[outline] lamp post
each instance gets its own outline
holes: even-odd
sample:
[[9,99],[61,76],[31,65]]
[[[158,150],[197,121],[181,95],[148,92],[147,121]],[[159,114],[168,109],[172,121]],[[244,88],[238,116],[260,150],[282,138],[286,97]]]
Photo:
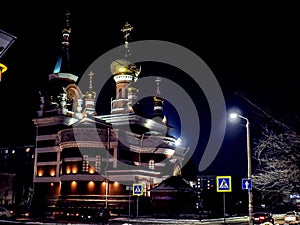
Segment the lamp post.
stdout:
[[[11,34],[8,33],[2,30],[0,30],[0,60],[1,58],[7,50],[13,43],[16,39],[16,37]],[[7,67],[3,64],[0,63],[0,83],[2,78],[3,73],[7,70]]]
[[0,63],[0,83],[2,79],[2,75],[7,69],[7,67],[3,64]]
[[[246,125],[247,139],[247,179],[250,180],[251,180],[251,157],[250,138],[250,124],[249,119],[243,116],[236,113],[231,113],[230,115],[230,119],[235,119],[240,118],[245,120],[246,121]],[[248,188],[248,213],[249,213],[248,217],[248,221],[249,225],[253,225],[253,221],[252,217],[253,211],[253,200],[252,191],[252,187],[250,188]]]

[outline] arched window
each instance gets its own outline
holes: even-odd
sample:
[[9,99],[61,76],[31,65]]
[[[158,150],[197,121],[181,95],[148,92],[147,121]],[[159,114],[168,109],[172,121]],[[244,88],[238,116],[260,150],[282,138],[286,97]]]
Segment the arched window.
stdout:
[[88,159],[88,155],[83,155],[82,170],[84,172],[88,172],[89,163]]
[[95,167],[96,171],[96,172],[100,173],[101,171],[101,156],[100,155],[96,155]]
[[181,173],[181,169],[179,165],[177,165],[174,167],[173,176],[181,176],[182,174]]
[[149,169],[154,170],[155,168],[155,163],[153,159],[151,159],[148,164],[149,164]]

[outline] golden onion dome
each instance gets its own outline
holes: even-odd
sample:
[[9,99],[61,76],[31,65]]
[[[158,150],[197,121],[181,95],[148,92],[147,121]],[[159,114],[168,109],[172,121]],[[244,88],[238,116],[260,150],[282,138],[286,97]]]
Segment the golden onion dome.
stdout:
[[137,66],[129,61],[125,59],[116,59],[118,60],[114,60],[111,64],[111,66],[110,68],[113,75],[131,75],[138,76],[140,72],[140,68],[137,68]]
[[94,99],[96,96],[96,92],[92,91],[87,91],[85,95],[87,99]]

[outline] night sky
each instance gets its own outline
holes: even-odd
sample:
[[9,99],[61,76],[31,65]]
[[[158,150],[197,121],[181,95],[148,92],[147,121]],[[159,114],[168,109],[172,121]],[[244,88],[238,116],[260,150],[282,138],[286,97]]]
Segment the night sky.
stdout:
[[[67,4],[66,2],[47,1],[39,4],[22,4],[17,3],[3,6],[0,15],[0,28],[18,38],[0,60],[9,69],[3,75],[0,85],[1,119],[1,127],[0,146],[9,146],[35,144],[34,129],[32,122],[32,111],[36,104],[37,92],[47,84],[48,76],[53,70],[60,50],[61,34],[66,8],[71,12],[71,52],[74,73],[80,77],[94,60],[111,49],[123,44],[123,38],[120,30],[127,21],[134,27],[131,35],[132,41],[149,40],[162,40],[177,44],[190,50],[200,57],[212,71],[222,88],[227,108],[237,107],[241,109],[244,115],[251,119],[253,131],[251,135],[254,139],[261,121],[256,118],[250,106],[234,93],[240,93],[265,110],[280,119],[292,114],[296,117],[299,110],[298,90],[300,85],[299,70],[299,40],[299,14],[296,6],[281,2],[271,5],[226,3],[210,5],[188,2],[164,4],[158,1],[149,1],[136,4],[124,1],[116,1],[104,4],[91,1]],[[227,128],[223,146],[215,161],[204,173],[222,175],[236,173],[242,176],[246,174],[246,136],[244,127],[230,124]],[[190,80],[174,68],[168,69],[161,65],[156,66],[143,68],[144,75],[163,76],[173,80],[186,90],[193,100],[198,111],[201,122],[201,136],[195,156],[195,165],[203,153],[209,133],[209,110],[204,96]],[[181,126],[175,122],[178,115],[170,113],[170,121],[175,127],[174,134],[179,134],[175,129]],[[115,94],[113,89],[108,95],[108,101]]]

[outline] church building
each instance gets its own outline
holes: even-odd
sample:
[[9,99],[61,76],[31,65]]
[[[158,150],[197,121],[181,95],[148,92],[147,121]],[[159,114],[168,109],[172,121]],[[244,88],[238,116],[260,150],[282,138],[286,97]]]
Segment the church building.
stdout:
[[[134,203],[132,188],[134,184],[142,184],[141,199],[151,199],[150,190],[158,185],[164,180],[171,176],[180,176],[182,172],[182,164],[185,156],[188,151],[188,147],[175,145],[176,138],[167,134],[172,127],[168,124],[168,119],[164,112],[164,99],[160,97],[159,84],[164,81],[158,77],[152,84],[157,90],[157,95],[152,97],[153,112],[151,117],[145,117],[140,113],[141,109],[139,105],[134,103],[138,100],[138,89],[135,84],[142,72],[142,67],[130,62],[127,54],[111,62],[110,71],[115,84],[115,96],[111,100],[111,106],[110,113],[105,115],[97,114],[96,105],[102,103],[97,101],[98,93],[96,93],[93,82],[96,76],[102,76],[89,70],[89,85],[83,88],[78,86],[79,76],[72,74],[69,48],[71,31],[70,18],[70,13],[66,13],[66,19],[62,34],[61,53],[53,71],[49,76],[49,88],[39,96],[39,107],[33,120],[36,127],[36,143],[34,169],[34,195],[32,203],[32,211],[39,214],[63,212],[66,208],[80,211],[87,208],[101,209],[107,207],[114,213],[118,214],[127,213],[131,203]],[[125,38],[124,48],[127,53],[130,49],[128,39],[133,27],[127,22],[121,30]]]

